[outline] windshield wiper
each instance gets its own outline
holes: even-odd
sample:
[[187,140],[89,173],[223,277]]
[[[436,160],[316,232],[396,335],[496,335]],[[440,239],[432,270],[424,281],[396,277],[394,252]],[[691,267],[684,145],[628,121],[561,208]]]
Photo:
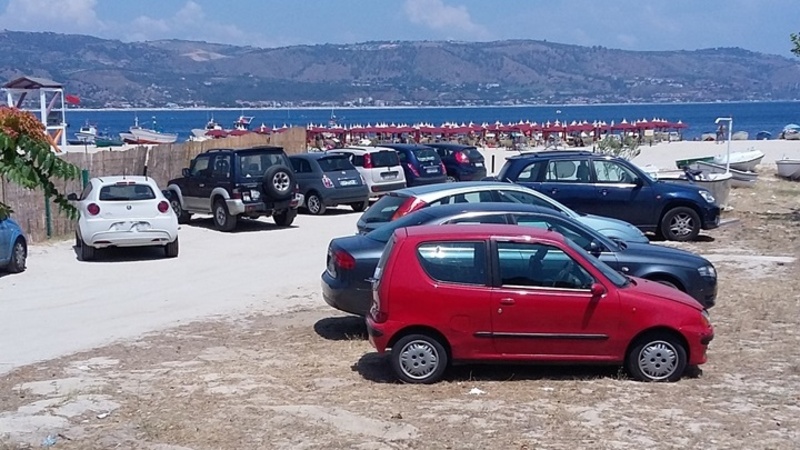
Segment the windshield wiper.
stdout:
[[623,250],[627,249],[628,247],[628,243],[618,238],[612,238],[613,241]]

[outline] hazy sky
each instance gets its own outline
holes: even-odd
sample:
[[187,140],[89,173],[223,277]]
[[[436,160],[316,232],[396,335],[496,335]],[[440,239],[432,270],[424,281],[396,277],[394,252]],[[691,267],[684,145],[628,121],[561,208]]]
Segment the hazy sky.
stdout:
[[800,32],[800,0],[560,0],[185,0],[0,0],[0,28],[15,30],[48,31],[86,34],[129,41],[174,38],[270,47],[298,44],[349,43],[373,40],[449,40],[480,41],[510,39],[530,39],[635,50],[668,50],[719,47],[740,47],[751,50],[789,56],[789,33]]

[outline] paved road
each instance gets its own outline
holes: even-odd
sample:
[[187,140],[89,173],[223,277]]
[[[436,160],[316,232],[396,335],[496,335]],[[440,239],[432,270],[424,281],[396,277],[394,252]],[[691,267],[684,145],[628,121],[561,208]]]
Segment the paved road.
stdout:
[[156,249],[134,249],[130,251],[111,251],[97,263],[78,261],[71,241],[31,247],[28,271],[18,275],[3,275],[0,280],[0,375],[23,365],[101,346],[118,340],[135,338],[149,332],[213,316],[227,316],[256,311],[278,313],[302,306],[322,304],[318,279],[325,266],[327,244],[332,237],[355,233],[358,214],[342,209],[322,217],[300,215],[291,229],[277,228],[270,219],[247,223],[243,230],[233,233],[223,233],[210,229],[210,219],[201,219],[182,227],[179,234],[181,246],[179,259],[162,259],[163,252]]

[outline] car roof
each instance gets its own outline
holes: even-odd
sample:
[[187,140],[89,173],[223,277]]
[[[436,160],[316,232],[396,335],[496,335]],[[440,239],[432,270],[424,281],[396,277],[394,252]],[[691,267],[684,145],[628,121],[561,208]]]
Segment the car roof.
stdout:
[[345,155],[335,153],[334,150],[330,152],[313,152],[290,155],[290,158],[295,159],[307,159],[318,160],[327,157],[345,157]]
[[406,188],[394,191],[388,195],[401,195],[418,197],[423,199],[432,197],[439,198],[439,196],[444,196],[467,192],[487,190],[495,190],[501,188],[511,188],[515,190],[522,190],[526,192],[531,192],[532,190],[513,183],[496,181],[463,181],[465,182],[443,183],[430,184]]
[[283,147],[273,146],[258,146],[252,147],[239,149],[225,148],[213,149],[209,149],[203,153],[226,152],[233,152],[237,153],[242,152],[261,151],[265,150],[272,151],[284,151]]
[[501,202],[481,202],[477,203],[461,203],[441,205],[431,208],[427,208],[421,209],[428,215],[439,218],[446,217],[463,213],[476,212],[499,213],[533,213],[564,218],[569,218],[553,209],[530,204]]
[[392,143],[390,144],[382,144],[382,146],[390,149],[399,150],[403,150],[408,151],[420,149],[431,149],[433,148],[426,145],[418,144],[398,144]]
[[96,177],[92,179],[101,184],[112,184],[124,181],[146,184],[151,184],[156,185],[155,180],[149,177],[143,176],[133,175],[128,176],[110,176]]
[[417,240],[422,240],[430,238],[454,241],[473,240],[485,239],[491,237],[509,238],[513,240],[526,240],[533,239],[564,243],[566,239],[557,232],[533,227],[521,227],[516,225],[502,224],[471,224],[458,229],[458,233],[453,233],[453,226],[427,225],[421,225],[397,229],[395,233],[399,231],[408,237]]
[[610,156],[604,154],[581,150],[557,150],[553,151],[549,151],[527,152],[505,158],[508,160],[522,160],[542,158],[542,159],[565,158],[579,156],[588,156],[593,155],[601,157]]
[[429,143],[425,145],[436,148],[459,150],[469,148],[478,148],[475,146],[449,142],[440,142],[436,143]]
[[331,152],[342,151],[352,152],[361,154],[362,153],[371,153],[381,151],[395,151],[395,149],[383,146],[350,146],[345,148],[339,149],[334,149],[330,150]]

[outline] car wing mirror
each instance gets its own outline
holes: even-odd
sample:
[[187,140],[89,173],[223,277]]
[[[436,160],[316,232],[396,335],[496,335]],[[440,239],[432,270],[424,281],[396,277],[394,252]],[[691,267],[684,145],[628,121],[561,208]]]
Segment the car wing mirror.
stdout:
[[594,298],[600,297],[606,294],[606,289],[602,284],[598,283],[593,283],[590,289],[591,289],[591,293]]
[[190,172],[188,168],[183,168],[181,173],[183,177],[188,177],[190,176]]
[[589,253],[596,257],[600,256],[602,252],[602,248],[601,247],[596,241],[592,241],[590,244]]
[[634,180],[634,184],[638,187],[642,187],[644,184],[644,180],[640,177],[636,177]]
[[71,194],[68,194],[67,199],[69,201],[78,201],[78,197],[77,194],[73,193],[69,193]]

